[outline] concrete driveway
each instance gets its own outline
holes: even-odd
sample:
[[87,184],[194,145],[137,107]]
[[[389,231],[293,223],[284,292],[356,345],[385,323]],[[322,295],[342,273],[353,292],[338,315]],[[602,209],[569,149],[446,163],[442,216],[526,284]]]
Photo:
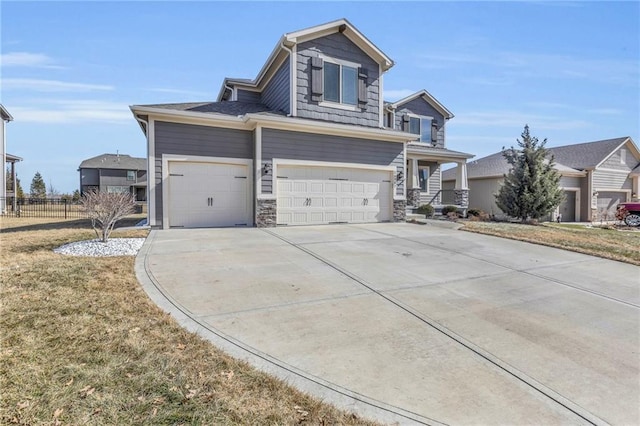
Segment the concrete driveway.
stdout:
[[370,224],[262,229],[210,229],[153,231],[137,258],[137,276],[151,297],[191,330],[197,331],[225,350],[332,403],[388,422],[440,424],[640,424],[640,268],[629,265],[556,249],[436,227],[405,224]]

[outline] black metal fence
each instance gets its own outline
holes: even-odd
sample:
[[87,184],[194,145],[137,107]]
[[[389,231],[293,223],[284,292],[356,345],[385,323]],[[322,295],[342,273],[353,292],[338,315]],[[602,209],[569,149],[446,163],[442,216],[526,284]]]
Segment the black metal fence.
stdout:
[[3,216],[14,217],[53,218],[86,218],[87,215],[80,203],[67,198],[23,198],[8,197],[4,198],[0,198],[0,205],[3,211]]

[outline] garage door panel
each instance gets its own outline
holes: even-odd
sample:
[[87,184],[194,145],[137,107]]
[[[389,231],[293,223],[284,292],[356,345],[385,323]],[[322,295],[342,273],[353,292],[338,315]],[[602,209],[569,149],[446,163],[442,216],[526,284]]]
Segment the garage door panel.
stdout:
[[222,163],[169,162],[169,197],[168,201],[169,209],[169,226],[188,227],[201,227],[234,226],[240,224],[250,224],[250,209],[248,199],[249,189],[248,166]]
[[[391,192],[390,172],[378,170],[352,169],[341,167],[316,167],[282,166],[277,174],[281,177],[277,181],[278,201],[278,215],[277,222],[281,224],[317,224],[339,222],[348,222],[359,223],[391,220]],[[292,203],[288,201],[296,197],[307,200],[306,204]],[[286,175],[287,179],[281,178]]]

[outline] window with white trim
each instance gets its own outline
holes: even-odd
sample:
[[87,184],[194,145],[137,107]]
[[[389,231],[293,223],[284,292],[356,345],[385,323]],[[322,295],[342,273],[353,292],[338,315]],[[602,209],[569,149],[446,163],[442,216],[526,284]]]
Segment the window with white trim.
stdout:
[[324,64],[324,101],[339,103],[354,106],[358,104],[358,68],[342,64],[331,62],[325,59]]
[[136,172],[133,170],[128,170],[127,172],[127,176],[126,180],[129,181],[135,181],[136,177]]
[[626,164],[626,154],[627,152],[625,148],[622,148],[620,151],[620,164]]
[[420,136],[419,142],[432,143],[436,144],[437,140],[437,127],[435,123],[431,117],[413,116],[409,116],[409,132]]
[[107,189],[107,193],[129,193],[130,191],[130,187],[128,186],[107,186],[106,189]]

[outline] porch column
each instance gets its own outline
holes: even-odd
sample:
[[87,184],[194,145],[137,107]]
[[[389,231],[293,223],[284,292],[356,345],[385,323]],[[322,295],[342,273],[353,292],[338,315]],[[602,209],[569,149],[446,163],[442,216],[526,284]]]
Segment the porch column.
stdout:
[[15,166],[15,162],[11,162],[11,171],[12,187],[13,195],[12,206],[14,213],[17,209],[17,184]]
[[414,207],[419,207],[420,203],[420,189],[419,182],[418,159],[409,159],[408,164],[408,171],[407,169],[408,176],[406,181],[407,185],[407,205]]
[[461,189],[468,190],[467,167],[465,162],[458,162],[457,165],[456,174],[455,189]]
[[415,189],[420,188],[419,181],[418,159],[411,159],[410,162],[410,176],[411,174],[410,183],[410,187],[411,189]]

